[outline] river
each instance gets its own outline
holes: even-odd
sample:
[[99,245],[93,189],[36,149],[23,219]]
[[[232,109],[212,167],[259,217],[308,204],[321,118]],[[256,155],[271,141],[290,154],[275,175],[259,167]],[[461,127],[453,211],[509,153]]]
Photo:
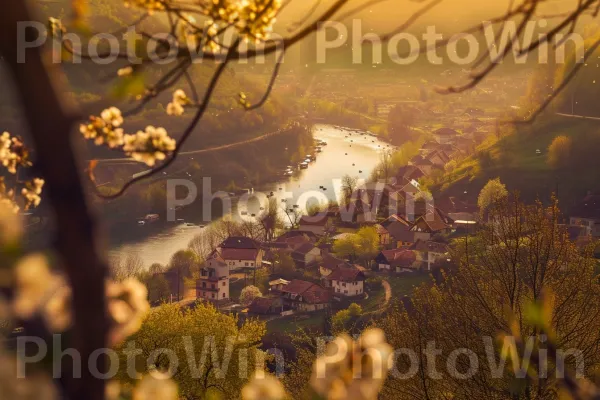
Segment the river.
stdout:
[[[322,147],[322,152],[317,154],[316,161],[310,163],[307,169],[300,170],[295,176],[287,177],[266,192],[291,192],[292,198],[286,202],[290,208],[301,196],[308,197],[306,193],[310,191],[322,193],[321,197],[337,201],[334,189],[334,181],[339,180],[346,174],[367,180],[379,161],[381,151],[391,146],[375,137],[357,131],[330,125],[314,125],[313,130],[314,139],[323,141],[328,144]],[[204,228],[182,224],[178,224],[160,232],[127,244],[113,246],[109,253],[110,257],[124,258],[131,254],[137,254],[147,267],[154,263],[167,264],[173,254],[179,250],[187,248],[188,244],[193,237],[202,233]],[[249,213],[260,212],[249,207]]]

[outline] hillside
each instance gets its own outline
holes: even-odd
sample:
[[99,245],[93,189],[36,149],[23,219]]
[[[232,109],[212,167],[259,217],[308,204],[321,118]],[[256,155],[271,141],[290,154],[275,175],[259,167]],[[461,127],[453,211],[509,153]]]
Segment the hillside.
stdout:
[[[588,191],[600,191],[600,158],[597,154],[597,150],[600,146],[600,120],[584,120],[556,115],[546,116],[530,126],[521,126],[516,128],[515,132],[493,143],[484,144],[478,148],[475,154],[458,163],[454,170],[446,172],[442,179],[432,187],[432,191],[444,195],[466,197],[474,202],[478,193],[488,180],[499,177],[509,190],[517,190],[528,201],[538,198],[546,202],[555,191],[565,212]],[[556,169],[550,167],[547,162],[548,148],[554,138],[560,134],[572,139],[572,148],[568,163],[564,168]]]

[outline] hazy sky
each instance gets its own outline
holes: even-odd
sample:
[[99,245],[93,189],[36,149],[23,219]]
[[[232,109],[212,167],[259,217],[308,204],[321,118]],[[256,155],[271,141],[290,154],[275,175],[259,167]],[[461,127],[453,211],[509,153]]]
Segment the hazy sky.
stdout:
[[[419,20],[421,24],[435,24],[440,27],[440,30],[447,29],[459,30],[467,27],[471,24],[497,16],[506,11],[510,0],[444,0]],[[413,13],[429,2],[429,0],[387,0],[360,13],[359,17],[367,25],[383,30],[392,28],[403,22]],[[281,22],[284,23],[299,15],[302,15],[315,4],[311,1],[303,1],[293,0],[289,7],[281,17]],[[543,11],[547,13],[573,8],[577,4],[577,0],[544,0]],[[369,0],[354,0],[349,3],[348,9],[361,4]],[[327,5],[333,4],[334,0],[324,0],[320,10],[325,10]],[[523,0],[516,0],[515,3],[519,3]]]

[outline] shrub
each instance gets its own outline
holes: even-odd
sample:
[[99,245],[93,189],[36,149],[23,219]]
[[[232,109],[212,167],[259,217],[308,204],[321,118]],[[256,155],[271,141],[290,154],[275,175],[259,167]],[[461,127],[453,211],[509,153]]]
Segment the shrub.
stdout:
[[547,163],[551,168],[557,169],[566,167],[569,163],[571,158],[572,140],[571,138],[563,135],[561,135],[554,138],[554,139],[548,148]]

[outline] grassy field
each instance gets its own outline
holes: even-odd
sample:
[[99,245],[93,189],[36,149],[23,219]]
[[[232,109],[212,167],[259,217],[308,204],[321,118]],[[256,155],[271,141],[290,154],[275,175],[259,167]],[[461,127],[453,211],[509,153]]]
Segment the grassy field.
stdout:
[[293,332],[302,329],[314,329],[321,330],[325,324],[325,320],[327,317],[327,310],[322,310],[308,314],[294,315],[288,317],[275,319],[267,323],[267,330],[269,333],[276,332]]
[[[518,190],[525,201],[532,201],[538,198],[544,201],[549,200],[551,193],[557,191],[560,203],[565,212],[589,190],[597,190],[600,179],[600,172],[594,166],[583,163],[579,160],[590,158],[589,154],[585,156],[581,154],[587,142],[600,132],[600,122],[555,116],[533,125],[519,128],[516,132],[486,147],[480,148],[478,153],[462,161],[452,172],[446,173],[442,180],[432,188],[433,193],[438,191],[454,197],[467,191],[474,199],[489,179],[499,177],[509,190]],[[563,135],[571,138],[573,142],[572,167],[556,170],[552,169],[547,162],[547,149],[554,138],[559,135]],[[487,161],[481,158],[484,153],[490,154]],[[539,149],[541,154],[535,152]]]
[[[323,329],[328,313],[327,309],[317,312],[288,316],[290,317],[280,318],[267,322],[267,331],[270,333],[276,332],[280,333],[285,332],[293,332],[302,329],[309,329],[319,330]],[[418,286],[423,283],[430,281],[430,275],[423,273],[409,273],[398,276],[387,276],[383,278],[389,282],[392,290],[392,301],[399,299],[406,295],[410,295],[414,287]],[[372,312],[380,310],[384,303],[385,293],[381,285],[376,285],[376,289],[369,293],[369,298],[361,302],[356,302],[362,306],[364,312]]]

